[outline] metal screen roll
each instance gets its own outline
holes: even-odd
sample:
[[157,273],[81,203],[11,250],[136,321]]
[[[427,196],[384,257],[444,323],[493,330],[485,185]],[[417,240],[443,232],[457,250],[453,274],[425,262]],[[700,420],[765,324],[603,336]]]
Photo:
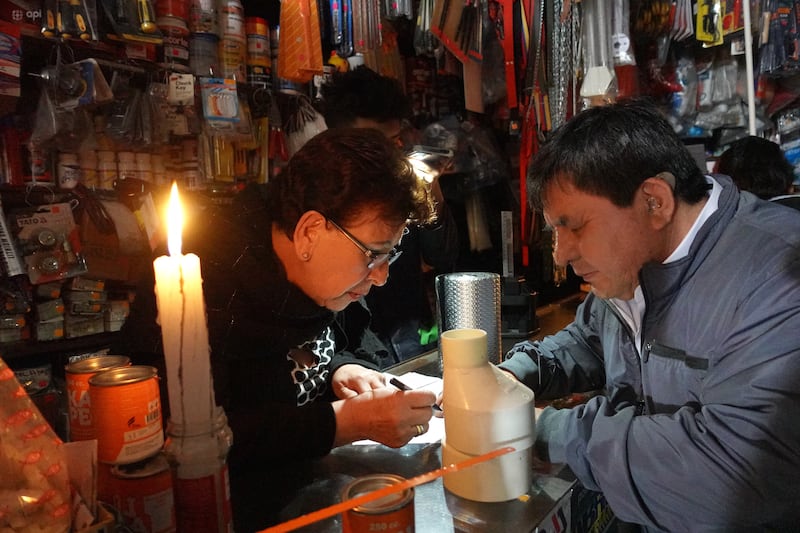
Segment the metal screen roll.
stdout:
[[437,299],[438,324],[440,333],[451,329],[470,328],[482,329],[487,332],[488,355],[489,361],[496,364],[501,361],[501,278],[499,274],[483,272],[463,272],[438,275],[435,280],[435,288]]

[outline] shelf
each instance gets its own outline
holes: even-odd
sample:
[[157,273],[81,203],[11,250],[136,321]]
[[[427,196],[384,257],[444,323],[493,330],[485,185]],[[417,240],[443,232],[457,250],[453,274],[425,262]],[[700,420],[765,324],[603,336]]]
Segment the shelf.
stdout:
[[68,339],[60,339],[48,341],[27,340],[10,343],[0,344],[0,355],[11,368],[17,367],[22,368],[35,365],[44,357],[72,355],[104,348],[110,345],[116,338],[118,332],[106,332]]

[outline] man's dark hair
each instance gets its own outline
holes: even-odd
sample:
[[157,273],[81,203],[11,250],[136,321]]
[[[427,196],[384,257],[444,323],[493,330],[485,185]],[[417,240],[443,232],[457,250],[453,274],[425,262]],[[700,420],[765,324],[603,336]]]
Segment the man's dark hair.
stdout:
[[729,147],[719,158],[716,169],[717,173],[729,175],[741,190],[750,192],[763,199],[769,199],[776,196],[787,194],[794,179],[794,169],[788,161],[779,145],[766,139],[755,136],[749,136],[733,142]]
[[410,114],[410,104],[399,81],[393,78],[381,75],[365,66],[360,66],[353,70],[345,72],[337,72],[333,75],[332,80],[321,87],[322,100],[317,104],[329,128],[351,127],[356,118],[370,119],[380,123],[408,118]]
[[609,105],[590,108],[579,113],[556,130],[547,140],[529,164],[527,184],[532,205],[540,210],[542,206],[542,194],[548,186],[559,180],[570,182],[579,190],[607,198],[617,206],[626,207],[631,205],[636,192],[643,181],[665,171],[673,174],[676,180],[674,194],[688,203],[695,203],[706,197],[709,186],[691,154],[660,111],[648,101],[639,98]]
[[314,209],[343,225],[356,218],[366,209],[376,208],[379,217],[388,224],[401,224],[407,220],[427,222],[433,217],[433,206],[425,188],[402,153],[379,131],[368,128],[342,128],[327,130],[310,139],[290,160],[286,168],[277,176],[270,180],[269,208],[277,224],[290,238],[302,214]]

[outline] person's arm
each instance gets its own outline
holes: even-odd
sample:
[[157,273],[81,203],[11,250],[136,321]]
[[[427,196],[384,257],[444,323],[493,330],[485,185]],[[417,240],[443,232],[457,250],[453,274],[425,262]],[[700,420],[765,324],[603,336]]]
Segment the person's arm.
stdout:
[[508,352],[499,367],[509,372],[535,392],[537,400],[554,399],[575,392],[582,392],[600,389],[605,385],[605,373],[601,348],[593,325],[608,312],[605,304],[590,293],[577,309],[575,320],[562,330],[539,341],[524,341],[516,344]]
[[[652,403],[653,388],[660,388],[655,413],[642,412],[634,405],[613,403],[608,396],[599,396],[576,408],[559,410],[546,407],[537,421],[537,450],[553,462],[566,462],[585,487],[602,492],[620,519],[670,531],[703,530],[703,524],[715,524],[715,530],[758,529],[765,523],[797,526],[796,501],[800,476],[800,425],[797,420],[800,355],[797,333],[800,329],[800,307],[795,276],[793,291],[785,278],[780,284],[782,291],[753,292],[746,303],[721,307],[736,309],[735,318],[729,323],[707,314],[698,328],[712,330],[708,351],[698,352],[697,341],[692,344],[695,355],[708,359],[708,369],[692,368],[674,357],[665,357],[644,347],[645,400]],[[673,405],[665,405],[665,387],[669,388]]]

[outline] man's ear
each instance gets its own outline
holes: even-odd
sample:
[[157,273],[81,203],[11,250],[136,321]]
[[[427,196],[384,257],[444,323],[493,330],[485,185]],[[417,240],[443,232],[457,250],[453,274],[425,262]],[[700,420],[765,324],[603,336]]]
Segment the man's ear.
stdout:
[[675,213],[677,200],[674,195],[674,189],[675,179],[673,175],[665,172],[646,179],[641,185],[642,196],[641,200],[636,200],[642,202],[642,207],[646,212],[652,223],[655,229],[660,229],[670,222]]
[[312,257],[325,226],[325,217],[317,211],[312,210],[303,213],[297,223],[294,230],[293,237],[293,241],[297,258],[303,261],[307,261]]

